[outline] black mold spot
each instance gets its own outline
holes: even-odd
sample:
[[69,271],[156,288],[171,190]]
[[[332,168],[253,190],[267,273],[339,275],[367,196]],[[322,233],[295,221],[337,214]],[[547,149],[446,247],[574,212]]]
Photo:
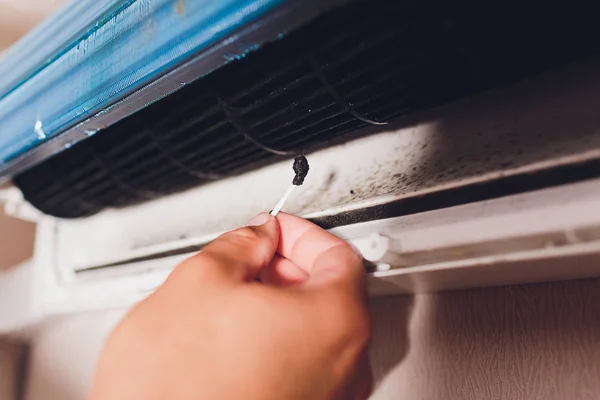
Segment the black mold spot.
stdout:
[[305,156],[299,154],[294,160],[293,169],[296,175],[293,180],[293,185],[299,186],[302,185],[309,171],[309,165],[307,160]]

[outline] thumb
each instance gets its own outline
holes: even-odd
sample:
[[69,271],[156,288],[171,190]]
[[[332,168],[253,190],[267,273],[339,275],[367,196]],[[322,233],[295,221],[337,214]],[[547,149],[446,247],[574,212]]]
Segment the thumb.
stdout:
[[305,283],[305,287],[310,288],[322,288],[337,291],[344,295],[363,300],[367,298],[366,291],[366,277],[363,265],[362,260],[349,244],[345,243],[341,243],[328,249],[320,255],[314,262],[309,278]]
[[205,247],[197,254],[182,263],[182,267],[198,268],[198,273],[202,275],[204,279],[211,279],[242,282],[253,280],[264,267],[268,266],[275,254],[279,239],[279,225],[275,218],[265,212],[253,218],[246,227],[240,228],[223,234]]

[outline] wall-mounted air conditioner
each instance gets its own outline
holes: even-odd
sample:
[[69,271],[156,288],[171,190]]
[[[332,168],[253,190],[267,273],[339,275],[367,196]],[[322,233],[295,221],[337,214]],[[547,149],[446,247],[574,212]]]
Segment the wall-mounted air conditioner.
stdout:
[[[0,274],[0,331],[20,330],[54,315],[130,305],[152,292],[178,263],[223,232],[241,225],[258,212],[270,210],[291,182],[293,155],[305,153],[312,167],[304,185],[293,193],[284,211],[304,216],[349,241],[364,257],[372,296],[600,276],[600,120],[595,106],[600,100],[595,14],[574,6],[546,9],[543,19],[533,2],[477,2],[279,1],[172,2],[168,1],[98,2],[85,0],[57,15],[9,52],[0,67],[0,175],[14,185],[0,192],[7,214],[37,223],[34,258]],[[70,30],[57,29],[70,20]]]

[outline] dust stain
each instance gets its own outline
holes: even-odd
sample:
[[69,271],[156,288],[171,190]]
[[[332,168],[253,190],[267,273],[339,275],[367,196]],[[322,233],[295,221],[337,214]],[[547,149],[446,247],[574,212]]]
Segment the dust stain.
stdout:
[[185,12],[185,7],[184,0],[177,0],[174,6],[174,9],[176,13],[180,16],[182,16]]

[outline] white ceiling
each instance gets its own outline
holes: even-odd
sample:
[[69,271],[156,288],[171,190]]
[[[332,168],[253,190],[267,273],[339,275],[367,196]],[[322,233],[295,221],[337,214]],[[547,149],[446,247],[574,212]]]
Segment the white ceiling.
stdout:
[[0,52],[9,46],[20,37],[63,4],[66,0],[0,0]]

